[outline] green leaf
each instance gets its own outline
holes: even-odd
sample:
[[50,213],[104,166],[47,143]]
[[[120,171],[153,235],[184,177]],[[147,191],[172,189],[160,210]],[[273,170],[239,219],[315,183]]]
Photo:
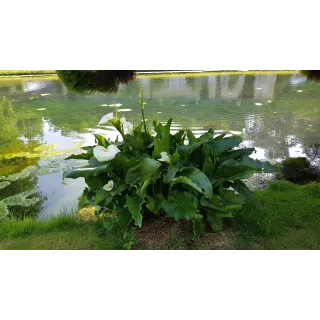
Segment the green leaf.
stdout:
[[125,134],[125,140],[132,149],[133,150],[140,150],[140,151],[144,149],[144,146],[142,142],[137,139],[137,138],[132,135],[127,134],[126,136]]
[[219,196],[215,194],[213,194],[213,195],[210,199],[206,199],[206,198],[202,196],[200,200],[200,205],[204,207],[211,208],[209,209],[225,212],[225,206],[222,201],[221,196],[219,199]]
[[222,231],[223,221],[222,217],[217,216],[213,214],[207,214],[207,218],[211,225],[213,232],[220,232]]
[[106,138],[103,136],[98,134],[94,134],[96,141],[97,139],[98,144],[106,148],[110,145],[110,141],[109,143]]
[[199,141],[201,142],[196,142],[190,145],[183,145],[178,147],[178,151],[183,155],[185,156],[190,154],[205,142],[203,141]]
[[102,163],[98,161],[95,157],[92,157],[89,161],[88,165],[71,170],[63,173],[63,177],[66,178],[70,178],[75,179],[79,177],[88,177],[95,176],[95,177],[105,172],[111,172],[113,168],[113,166],[111,162],[106,163]]
[[239,194],[237,195],[234,190],[227,190],[223,188],[220,188],[219,190],[219,194],[228,202],[236,204],[240,204],[241,205],[245,203],[246,199],[244,195]]
[[243,181],[237,180],[232,183],[232,188],[234,189],[240,194],[246,197],[246,201],[252,203],[252,205],[253,205],[258,208],[261,207],[261,204],[257,198],[254,192],[251,191]]
[[271,165],[270,162],[266,161],[261,161],[253,159],[247,156],[243,156],[239,162],[241,164],[253,167],[256,169],[256,172],[271,173],[280,173],[280,170],[278,166]]
[[179,167],[178,167],[174,165],[170,164],[167,171],[167,174],[164,175],[163,181],[166,183],[167,183],[171,182],[174,178],[177,172],[180,170]]
[[127,195],[126,200],[125,207],[127,207],[130,212],[131,212],[133,220],[135,220],[136,226],[137,224],[140,228],[142,224],[142,217],[143,219],[142,212],[142,204],[144,203],[144,199],[143,199],[136,195],[132,196]]
[[97,190],[96,193],[95,200],[95,204],[99,204],[108,196],[109,192],[104,189],[99,189],[101,190]]
[[201,141],[206,141],[210,139],[214,136],[214,132],[212,128],[211,128],[208,130],[209,131],[200,136],[197,140],[198,142]]
[[190,145],[198,140],[196,139],[198,138],[196,138],[191,130],[186,130],[186,134],[189,141],[189,145]]
[[254,175],[256,169],[250,166],[242,165],[237,166],[225,164],[219,166],[219,170],[220,174],[224,181],[225,180],[235,180],[246,179]]
[[2,201],[5,205],[10,206],[20,206],[27,207],[32,206],[36,204],[41,201],[41,199],[37,197],[33,197],[31,198],[29,197],[33,195],[37,192],[34,190],[32,191],[28,191],[17,194],[4,199]]
[[156,139],[154,150],[152,154],[152,157],[157,159],[161,157],[160,153],[163,152],[167,152],[169,155],[170,141],[170,129],[172,121],[172,118],[168,120],[167,124],[163,127],[160,123],[157,128],[162,131],[157,134]]
[[0,190],[5,188],[6,187],[10,185],[10,182],[8,181],[4,181],[0,182]]
[[201,193],[205,194],[205,196],[212,196],[213,192],[211,183],[209,179],[203,172],[196,168],[183,168],[179,173],[179,177],[186,177],[196,184],[200,190]]
[[128,185],[124,183],[122,183],[118,185],[115,190],[114,190],[109,193],[113,196],[121,194],[122,192],[128,188]]
[[126,209],[122,209],[124,210],[120,210],[118,214],[119,214],[119,224],[124,238],[125,236],[126,238],[127,229],[129,225],[132,221],[132,214]]
[[176,178],[175,178],[171,181],[171,185],[174,185],[180,183],[188,185],[192,187],[199,192],[202,193],[202,189],[195,183],[190,179],[184,176],[180,176]]
[[220,161],[221,163],[227,160],[234,159],[239,159],[244,156],[248,156],[255,152],[255,148],[241,148],[243,149],[239,149],[228,151],[226,151],[220,155]]
[[196,197],[192,193],[184,191],[179,191],[175,190],[170,192],[167,200],[162,202],[161,207],[165,211],[167,216],[173,217],[175,220],[184,219],[190,220],[192,218],[197,214],[198,210],[197,211],[198,202]]
[[185,130],[180,130],[174,135],[173,136],[174,139],[178,145],[184,145],[184,142],[186,134]]
[[201,214],[197,214],[192,218],[193,224],[193,240],[198,240],[200,235],[203,233],[204,229],[203,216]]
[[130,155],[130,153],[120,152],[118,152],[113,160],[111,161],[115,168],[118,169],[122,169],[125,171],[126,171],[131,168],[138,164],[138,160]]
[[217,155],[221,155],[224,152],[228,150],[238,146],[242,141],[242,138],[239,136],[233,136],[229,137],[216,140],[213,139],[212,142],[209,142],[211,146],[213,146]]
[[159,214],[161,207],[162,202],[166,200],[165,199],[164,196],[160,193],[156,193],[158,194],[155,194],[151,197],[147,196],[147,199],[146,206],[149,210],[155,214]]
[[78,155],[74,154],[70,155],[69,157],[65,158],[65,160],[74,159],[90,160],[93,156],[93,147],[92,147],[85,152],[86,153],[76,154]]
[[144,182],[144,180],[153,175],[154,175],[160,166],[159,162],[153,159],[145,157],[141,159],[137,165],[129,169],[125,177],[125,182],[129,184],[132,184]]
[[202,170],[205,175],[209,176],[213,170],[214,168],[214,166],[211,159],[212,158],[206,157],[203,165],[203,169]]

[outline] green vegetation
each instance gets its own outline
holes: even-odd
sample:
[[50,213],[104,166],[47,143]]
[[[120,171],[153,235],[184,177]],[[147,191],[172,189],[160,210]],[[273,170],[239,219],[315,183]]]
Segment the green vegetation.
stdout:
[[214,138],[214,132],[212,128],[198,138],[189,130],[181,130],[173,135],[170,129],[172,119],[168,120],[167,124],[163,126],[154,111],[154,133],[153,135],[145,122],[143,92],[141,87],[140,94],[140,104],[142,116],[142,122],[136,127],[124,118],[120,118],[116,110],[115,117],[112,112],[106,115],[100,120],[99,124],[112,124],[123,138],[122,142],[112,142],[98,134],[94,134],[97,145],[83,148],[85,153],[70,156],[66,159],[81,159],[89,161],[85,166],[73,169],[64,173],[64,178],[84,178],[88,187],[84,192],[85,205],[97,206],[97,214],[117,214],[110,219],[110,223],[120,224],[125,233],[132,221],[141,228],[143,218],[153,215],[164,215],[178,220],[183,219],[192,221],[195,240],[203,233],[205,222],[209,223],[214,231],[221,231],[224,218],[233,218],[233,212],[240,209],[246,201],[259,206],[254,195],[241,180],[251,177],[255,172],[266,173],[278,173],[278,168],[271,165],[268,161],[262,162],[248,157],[256,150],[252,148],[241,148],[234,150],[242,141],[242,137],[235,135],[226,138],[226,132]]
[[57,217],[46,220],[36,220],[32,218],[27,218],[20,220],[9,219],[4,222],[0,223],[0,249],[30,249],[66,249],[70,250],[79,249],[123,249],[125,242],[121,234],[114,231],[108,231],[103,227],[102,222],[98,220],[94,221],[84,221],[74,214],[69,215],[63,214]]
[[[225,225],[221,233],[206,232],[196,241],[191,241],[192,231],[192,223],[184,220],[174,222],[173,219],[164,218],[145,222],[144,226],[140,229],[136,229],[136,239],[132,241],[132,249],[320,249],[320,183],[314,183],[301,186],[285,181],[273,181],[266,190],[255,192],[262,205],[259,209],[246,205],[236,214],[235,218]],[[124,240],[120,232],[116,230],[108,230],[105,220],[97,218],[93,220],[83,220],[80,215],[64,215],[48,220],[37,220],[30,218],[19,220],[8,219],[0,224],[0,249],[125,249],[128,245],[128,240]]]
[[296,185],[287,181],[273,181],[266,190],[255,192],[261,203],[261,208],[258,210],[252,208],[246,207],[236,215],[234,228],[237,230],[237,239],[235,246],[242,249],[320,249],[320,184],[316,182],[302,186]]
[[54,74],[57,72],[54,70],[0,70],[0,76],[15,75],[41,75]]

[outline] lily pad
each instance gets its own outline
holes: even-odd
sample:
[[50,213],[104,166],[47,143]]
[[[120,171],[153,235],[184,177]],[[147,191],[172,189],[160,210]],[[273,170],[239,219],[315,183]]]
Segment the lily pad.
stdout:
[[9,185],[10,185],[10,182],[8,181],[2,181],[4,182],[0,182],[0,189],[3,189]]
[[7,154],[3,157],[7,160],[8,160],[12,159],[16,157],[16,154],[12,153],[8,153],[10,154]]
[[29,152],[19,152],[21,153],[17,153],[16,156],[16,157],[21,158],[23,158],[29,155],[31,153]]
[[1,201],[0,202],[0,221],[6,218],[9,213],[7,206]]
[[8,181],[16,181],[20,179],[24,179],[36,173],[37,169],[35,166],[31,166],[27,167],[20,172],[18,173],[12,174],[3,179],[5,180]]
[[40,146],[39,146],[34,149],[33,151],[38,152],[53,150],[57,148],[58,147],[57,144],[45,144]]
[[37,197],[34,197],[29,199],[28,197],[29,197],[36,193],[37,192],[33,190],[33,191],[22,192],[22,193],[15,195],[9,197],[2,200],[2,203],[6,205],[7,206],[22,206],[27,207],[32,206],[41,201],[41,199]]
[[30,153],[32,154],[29,153],[26,157],[27,159],[38,158],[40,157],[40,153]]

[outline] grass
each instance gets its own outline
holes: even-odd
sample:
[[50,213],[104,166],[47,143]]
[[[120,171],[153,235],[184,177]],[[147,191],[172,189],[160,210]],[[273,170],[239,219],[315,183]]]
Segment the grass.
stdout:
[[259,210],[247,207],[237,214],[234,224],[234,229],[237,235],[236,240],[234,244],[236,248],[247,249],[320,249],[320,184],[316,182],[301,186],[285,181],[274,181],[264,190],[256,193],[262,205]]
[[[141,229],[136,229],[136,238],[133,249],[188,250],[200,249],[204,250],[219,249],[320,249],[320,184],[315,182],[307,185],[296,185],[286,181],[276,180],[269,185],[267,189],[256,193],[262,205],[260,209],[254,209],[248,206],[239,211],[233,220],[226,220],[223,232],[219,234],[207,232],[196,242],[192,241],[192,224],[185,221],[174,222],[170,219],[162,218],[151,221],[146,221]],[[77,250],[104,249],[123,249],[126,242],[118,232],[105,231],[101,220],[84,220],[75,215],[63,215],[49,220],[35,221],[35,219],[11,220],[0,223],[0,249],[60,249]]]
[[101,221],[85,221],[74,215],[69,215],[63,214],[58,217],[47,220],[37,220],[29,218],[22,220],[8,220],[0,224],[0,249],[25,250],[23,249],[36,250],[40,249],[47,250],[51,249],[78,250],[101,249],[123,249],[124,241],[119,233],[115,232],[106,232],[102,225]]

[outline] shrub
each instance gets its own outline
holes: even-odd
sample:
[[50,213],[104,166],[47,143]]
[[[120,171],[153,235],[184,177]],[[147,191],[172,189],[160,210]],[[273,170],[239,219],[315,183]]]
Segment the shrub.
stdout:
[[204,229],[204,225],[207,221],[212,227],[213,231],[221,231],[223,218],[233,217],[233,212],[240,209],[246,200],[258,206],[259,204],[255,196],[241,180],[248,178],[256,172],[278,172],[278,169],[267,162],[261,162],[248,157],[256,150],[252,148],[237,148],[242,140],[240,136],[233,135],[228,136],[224,133],[215,137],[213,128],[196,139],[191,130],[181,130],[175,134],[170,134],[171,119],[164,125],[160,123],[155,112],[153,121],[154,135],[147,126],[144,115],[143,92],[141,88],[140,95],[140,103],[142,115],[142,121],[139,125],[134,126],[123,118],[119,119],[118,112],[108,114],[102,118],[99,124],[111,124],[119,131],[123,141],[111,142],[101,135],[95,134],[97,145],[83,148],[85,153],[70,156],[66,159],[84,159],[89,161],[86,165],[64,173],[64,178],[73,178],[84,177],[88,188],[84,190],[85,202],[89,205],[95,205],[97,214],[110,214],[110,224],[115,223],[120,224],[124,232],[132,221],[140,228],[145,215],[165,215],[177,219],[193,220],[194,239],[197,239]]

